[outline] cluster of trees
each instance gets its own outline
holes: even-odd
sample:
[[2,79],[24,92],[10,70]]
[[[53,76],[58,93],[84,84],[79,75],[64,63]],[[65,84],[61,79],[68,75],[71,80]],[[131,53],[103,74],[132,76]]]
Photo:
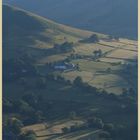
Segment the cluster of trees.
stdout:
[[66,127],[62,128],[62,132],[65,133],[69,133],[81,130],[85,127],[83,127],[79,125],[73,125],[69,127]]
[[93,51],[94,57],[97,58],[102,56],[102,50],[101,49]]
[[36,134],[32,131],[27,131],[23,133],[22,131],[22,127],[24,126],[22,122],[22,121],[17,118],[14,117],[9,119],[5,122],[3,130],[3,140],[10,140],[8,139],[13,140],[36,140]]
[[99,90],[96,88],[91,86],[86,83],[84,83],[81,77],[77,77],[77,79],[76,77],[73,83],[73,86],[77,88],[81,91],[81,94],[86,93],[87,93],[91,94],[95,96],[95,98],[98,97],[102,98],[109,101],[110,100],[115,101],[113,102],[118,102],[120,103],[116,106],[116,110],[117,111],[113,110],[114,114],[117,112],[115,111],[120,112],[122,114],[137,114],[137,109],[138,111],[137,104],[137,95],[133,88],[129,88],[129,90],[123,90],[123,93],[119,95],[114,95],[116,94],[110,93],[110,94],[104,90]]
[[77,53],[73,53],[65,59],[65,62],[71,62],[69,61],[79,59],[83,59],[94,58],[91,56],[85,55],[75,54]]
[[73,82],[72,86],[74,86],[72,87],[78,89],[81,91],[81,95],[83,93],[90,93],[96,95],[100,94],[99,93],[98,89],[95,87],[89,85],[88,83],[84,82],[80,76],[78,76],[78,78],[77,76]]
[[93,128],[102,129],[104,125],[103,121],[102,120],[102,119],[94,117],[93,118],[89,118],[87,121],[87,125],[89,128]]
[[122,91],[122,96],[131,96],[136,97],[137,95],[135,90],[131,87],[130,88],[126,89],[128,88],[123,88]]
[[60,53],[73,51],[74,43],[72,42],[65,42],[61,44],[55,44],[54,47],[55,52],[60,52]]
[[103,131],[99,134],[99,138],[103,139],[112,140],[111,137],[110,133],[105,131]]
[[22,99],[14,101],[10,101],[9,99],[3,99],[4,103],[3,101],[3,113],[5,114],[9,113],[16,114],[20,114],[18,115],[22,116],[22,122],[26,125],[28,125],[36,123],[43,122],[45,119],[44,115],[41,109],[41,105],[42,107],[43,105],[47,108],[48,107],[47,104],[44,103],[43,98],[42,96],[36,96],[33,94],[26,94],[24,95],[23,95]]
[[111,123],[104,123],[102,120],[102,119],[94,117],[90,117],[92,118],[87,119],[87,126],[90,128],[94,128],[101,129],[108,132],[112,134],[115,128],[113,124]]
[[[121,95],[109,94],[104,90],[99,90],[95,87],[91,86],[87,83],[83,82],[82,78],[78,76],[75,79],[72,83],[71,81],[65,79],[65,78],[58,75],[59,76],[54,76],[53,74],[49,74],[45,76],[47,77],[40,77],[36,78],[36,82],[35,83],[34,88],[41,89],[46,89],[49,84],[50,80],[52,83],[52,81],[61,83],[65,85],[70,85],[71,87],[71,89],[78,89],[81,93],[82,94],[89,93],[93,95],[102,97],[108,99],[119,100],[124,101],[122,100],[126,100],[125,102],[129,100],[130,102],[134,103],[136,100],[137,95],[134,89],[132,88],[127,89],[123,89],[123,91]],[[18,113],[29,114],[30,117],[30,111],[32,115],[33,114],[35,113],[33,113],[35,109],[39,111],[40,111],[40,108],[37,109],[37,107],[40,107],[36,104],[41,104],[41,106],[44,102],[43,101],[43,97],[40,96],[42,95],[35,95],[34,93],[31,93],[23,95],[22,99],[18,101],[15,101],[13,102],[4,98],[3,101],[3,109],[4,113],[15,111],[20,112]],[[48,104],[44,105],[47,106],[47,105]]]
[[59,75],[47,74],[45,78],[47,83],[47,80],[49,83],[49,81],[62,82],[63,85],[63,82],[66,86],[66,84],[71,85],[71,81],[69,80],[67,80],[63,77]]
[[[133,130],[130,127],[118,124],[114,125],[113,123],[104,123],[102,120],[102,119],[94,117],[89,117],[91,118],[88,118],[86,122],[84,124],[80,125],[73,125],[69,127],[66,127],[62,128],[62,131],[64,134],[67,133],[75,132],[81,130],[94,129],[99,130],[103,130],[99,133],[99,137],[105,139],[114,139],[114,140],[122,138],[122,139],[126,140],[137,139],[137,129],[136,125],[134,125]],[[129,131],[129,135],[128,133]]]
[[[96,95],[102,96],[103,98],[103,96],[108,98],[117,99],[115,100],[124,99],[129,99],[127,100],[131,99],[134,100],[132,99],[136,99],[137,95],[136,90],[135,92],[134,88],[131,87],[127,89],[125,88],[122,89],[122,94],[118,95],[116,95],[112,93],[109,94],[108,92],[104,90],[100,91],[95,87],[89,85],[88,83],[84,82],[83,81],[81,77],[79,75],[78,78],[77,76],[73,82],[73,86],[77,87],[77,88],[79,87],[84,93],[86,90],[86,93],[94,93]],[[108,67],[107,71],[111,71]],[[129,97],[131,98],[128,98]]]
[[33,79],[35,80],[31,82],[29,82],[27,77],[23,78],[20,78],[18,81],[18,83],[22,85],[22,87],[23,85],[25,89],[31,89],[29,90],[36,89],[47,89],[48,86],[50,82],[61,82],[63,86],[64,83],[66,85],[67,84],[71,85],[71,81],[69,80],[67,80],[63,77],[59,75],[54,75],[50,73],[51,74],[47,74],[46,76],[35,75],[37,76]]
[[98,35],[96,34],[91,35],[89,38],[88,38],[81,40],[80,41],[80,42],[85,43],[98,43],[100,41]]
[[69,127],[66,127],[62,128],[62,132],[65,133],[69,133],[81,130],[92,129],[103,130],[103,133],[101,133],[100,137],[105,137],[103,138],[107,137],[110,138],[113,134],[114,136],[115,129],[114,125],[111,123],[104,123],[102,120],[102,119],[94,117],[91,117],[90,119],[89,117],[85,123],[80,125],[76,124]]
[[[92,117],[86,120],[88,121],[85,124],[81,125],[74,125],[68,128],[66,127],[65,126],[62,130],[63,133],[69,133],[81,130],[85,130],[90,128],[91,130],[91,128],[96,129],[98,130],[99,129],[103,131],[99,134],[100,139],[101,138],[105,138],[116,139],[123,138],[124,140],[128,140],[132,138],[132,139],[137,137],[136,132],[137,134],[137,128],[135,124],[134,129],[135,130],[131,130],[128,126],[120,125],[115,125],[111,123],[104,123],[101,118]],[[130,134],[126,134],[129,132],[130,130]]]
[[121,97],[122,95],[122,97],[131,99],[136,101],[137,99],[137,90],[133,90],[135,89],[132,87],[128,88],[123,88],[122,91]]
[[[137,112],[136,107],[137,106],[133,97],[136,94],[132,88],[128,90],[123,90],[123,94],[119,96],[113,94],[109,94],[105,91],[100,91],[96,88],[91,86],[87,83],[83,82],[82,78],[77,76],[73,82],[73,83],[64,79],[63,77],[59,76],[54,76],[53,74],[49,74],[45,76],[47,77],[40,77],[36,86],[38,85],[39,86],[35,88],[41,88],[41,89],[47,85],[47,82],[53,81],[57,82],[61,82],[66,84],[71,85],[71,89],[75,89],[82,93],[80,94],[85,94],[89,93],[98,97],[103,97],[101,98],[110,100],[117,101],[121,104],[115,108],[114,114],[116,110],[119,112],[125,113],[129,113],[133,112],[133,113]],[[25,94],[21,99],[17,101],[13,101],[8,99],[3,98],[3,113],[5,114],[10,113],[14,114],[18,114],[23,117],[22,118],[22,123],[18,123],[21,124],[28,125],[36,123],[44,122],[46,119],[46,114],[43,113],[44,112],[46,113],[46,110],[49,110],[52,106],[53,105],[46,102],[48,101],[44,101],[44,99],[42,95],[37,95],[33,93],[28,93],[30,94]],[[89,118],[87,121],[86,125],[86,129],[89,128],[94,128],[103,129],[106,133],[106,131],[110,134],[108,135],[114,136],[114,129],[112,124],[106,124],[99,118]],[[72,126],[71,128],[67,128],[63,129],[64,133],[68,132],[80,130],[85,128],[85,126]],[[12,133],[16,133],[14,132],[17,128],[18,131],[17,127],[11,127],[11,123],[7,123],[7,127],[10,128],[14,129]],[[75,117],[75,113],[71,113],[71,117]],[[107,136],[107,134],[103,134],[100,136],[102,137],[105,135]],[[125,104],[122,108],[121,103]],[[17,126],[22,128],[22,125]],[[5,126],[6,130],[8,129]],[[115,129],[115,133],[117,133],[116,131]],[[18,122],[17,120],[16,123]]]
[[107,37],[111,40],[114,40],[119,41],[119,37],[118,36],[114,36],[110,35]]
[[125,125],[121,125],[119,124],[114,126],[113,124],[107,124],[105,125],[104,126],[103,131],[99,136],[102,138],[110,138],[114,140],[118,139],[122,138],[120,139],[126,140],[130,140],[135,139],[135,140],[139,139],[137,137],[137,130],[138,132],[137,127],[136,125],[130,127],[126,125],[125,127]]
[[20,134],[18,138],[20,140],[36,140],[37,139],[36,135],[34,131],[30,130],[31,131],[27,131],[25,132]]
[[73,53],[67,58],[71,60],[80,59],[84,58],[85,56],[79,54]]

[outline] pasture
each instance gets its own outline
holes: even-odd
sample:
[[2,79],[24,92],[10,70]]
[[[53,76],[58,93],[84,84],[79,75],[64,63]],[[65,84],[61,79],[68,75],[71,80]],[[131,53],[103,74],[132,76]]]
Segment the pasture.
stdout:
[[[74,54],[78,54],[79,55],[84,57],[82,58],[71,59],[70,62],[71,63],[79,66],[79,70],[73,69],[75,70],[70,70],[58,72],[56,72],[57,75],[61,75],[62,76],[68,80],[73,81],[78,75],[82,78],[84,82],[86,82],[95,87],[107,90],[110,93],[120,94],[122,93],[122,89],[131,86],[131,83],[127,82],[129,81],[123,77],[121,77],[120,71],[122,71],[123,66],[133,60],[137,59],[137,43],[134,41],[129,41],[128,43],[126,39],[120,39],[120,41],[108,41],[102,40],[98,43],[75,43]],[[68,53],[66,53],[54,54],[43,58],[38,61],[38,64],[43,64],[51,62],[51,63],[59,61],[63,61],[69,57],[73,53],[71,52]],[[102,56],[100,57],[96,60],[93,59],[94,55],[93,51],[99,50],[99,48],[102,52]]]

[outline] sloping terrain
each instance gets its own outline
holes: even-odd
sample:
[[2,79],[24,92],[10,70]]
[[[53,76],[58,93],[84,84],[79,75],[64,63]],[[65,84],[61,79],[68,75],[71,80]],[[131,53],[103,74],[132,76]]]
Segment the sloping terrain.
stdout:
[[[51,47],[56,43],[61,43],[66,41],[70,41],[74,42],[84,37],[90,36],[93,32],[84,31],[73,28],[59,24],[41,17],[35,15],[20,9],[16,8],[6,5],[4,5],[3,8],[3,53],[10,57],[10,56],[13,57],[19,54],[19,52],[23,52],[24,49],[29,51],[37,52],[36,49],[39,48],[44,48],[46,49]],[[9,53],[13,53],[13,56],[12,54],[10,55]],[[35,49],[30,49],[33,48]]]
[[[122,39],[118,41],[111,40],[107,40],[107,36],[101,34],[97,34],[100,39],[100,43],[82,43],[78,42],[83,38],[86,38],[95,33],[91,32],[80,30],[63,25],[55,23],[54,22],[25,11],[20,9],[5,5],[4,4],[3,11],[3,60],[17,59],[22,57],[34,59],[35,61],[34,63],[37,67],[40,73],[44,74],[48,73],[46,66],[47,63],[51,63],[55,66],[57,62],[67,61],[67,59],[70,59],[70,63],[74,65],[79,65],[79,70],[76,69],[66,70],[62,72],[61,70],[52,70],[52,73],[62,76],[69,80],[73,81],[77,76],[81,76],[83,80],[91,85],[98,87],[96,88],[106,89],[107,91],[119,94],[121,93],[123,88],[127,87],[132,86],[132,79],[136,79],[136,76],[130,75],[129,72],[127,76],[122,77],[123,69],[130,63],[134,62],[134,69],[130,70],[133,71],[135,68],[137,57],[137,42],[132,40]],[[60,44],[65,42],[73,42],[74,46],[73,51],[63,52],[63,51],[58,53],[54,47],[55,43]],[[98,59],[98,61],[93,59],[94,55],[93,51],[102,50],[102,55]],[[72,56],[77,56],[73,59]],[[129,75],[129,80],[127,79]],[[133,85],[137,86],[135,83]]]
[[85,0],[45,0],[39,1],[29,0],[31,1],[25,0],[4,0],[3,2],[11,4],[15,6],[17,6],[35,13],[44,17],[52,19],[58,22],[72,26],[99,32],[103,33],[116,35],[122,37],[127,37],[133,39],[137,39],[137,0]]
[[137,41],[120,38],[115,38],[111,36],[81,30],[62,25],[36,15],[21,9],[6,5],[4,5],[3,8],[3,131],[4,139],[8,140],[13,138],[14,140],[19,138],[23,139],[46,140],[85,140],[89,139],[100,140],[106,140],[110,139],[117,140],[137,140],[137,54]]

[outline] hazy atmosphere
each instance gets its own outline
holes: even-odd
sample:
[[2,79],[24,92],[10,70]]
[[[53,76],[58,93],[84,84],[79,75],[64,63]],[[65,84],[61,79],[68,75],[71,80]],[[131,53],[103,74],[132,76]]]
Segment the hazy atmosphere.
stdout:
[[47,0],[3,0],[3,27],[3,42],[2,46],[3,54],[3,134],[3,140],[138,140],[138,135],[137,130],[138,128],[137,113],[138,81],[138,63],[137,18],[138,13],[137,8],[137,0]]
[[137,0],[84,0],[43,0],[39,1],[31,0],[4,0],[2,1],[10,4],[24,9],[35,13],[46,18],[48,18],[60,23],[69,25],[71,26],[98,32],[108,34],[115,35],[119,36],[133,39],[137,39],[137,29],[138,31],[137,24],[137,11],[138,7],[137,4]]

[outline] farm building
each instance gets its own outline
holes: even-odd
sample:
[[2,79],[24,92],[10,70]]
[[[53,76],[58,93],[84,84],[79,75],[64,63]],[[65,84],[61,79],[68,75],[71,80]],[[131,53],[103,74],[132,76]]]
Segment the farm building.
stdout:
[[63,65],[57,65],[53,67],[55,68],[53,69],[65,70],[67,69],[67,67]]
[[70,63],[58,63],[60,64],[56,64],[54,67],[55,70],[70,70],[75,68],[75,65]]

